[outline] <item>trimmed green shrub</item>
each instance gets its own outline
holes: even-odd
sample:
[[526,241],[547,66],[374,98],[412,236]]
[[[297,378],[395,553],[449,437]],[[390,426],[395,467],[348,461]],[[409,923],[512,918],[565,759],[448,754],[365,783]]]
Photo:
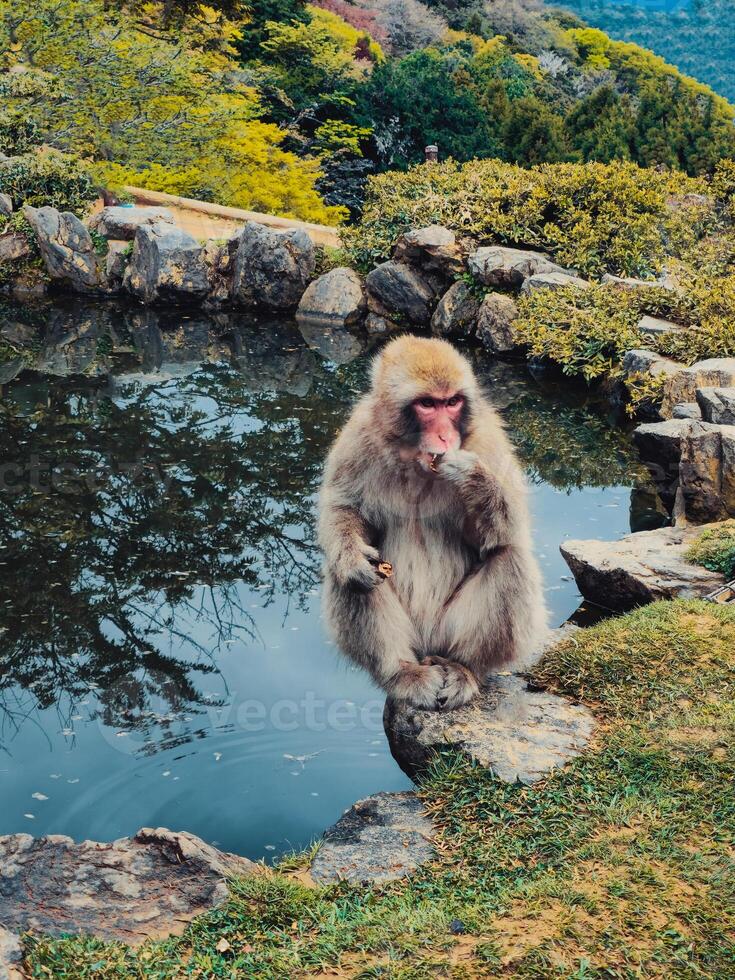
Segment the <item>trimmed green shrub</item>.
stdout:
[[709,185],[704,179],[690,178],[679,172],[642,169],[631,163],[548,164],[528,169],[494,160],[476,160],[460,166],[452,161],[438,165],[419,165],[404,173],[387,173],[370,179],[361,224],[345,234],[353,261],[364,268],[387,258],[397,237],[408,229],[436,223],[481,239],[548,250],[561,262],[590,277],[609,271],[620,275],[650,277],[659,273],[669,256],[679,256],[690,250],[715,221],[716,203],[705,195]]
[[702,532],[698,538],[688,550],[686,556],[688,561],[701,565],[709,570],[722,573],[727,579],[735,576],[735,520],[728,520],[714,528]]
[[50,205],[61,210],[82,214],[97,197],[97,190],[87,167],[79,158],[50,149],[13,157],[6,161],[0,161],[0,191],[10,195],[16,211],[25,204],[36,206]]
[[617,373],[623,355],[629,350],[644,346],[637,324],[641,315],[641,304],[637,293],[606,286],[594,286],[586,290],[571,287],[555,290],[539,290],[519,300],[520,317],[513,325],[519,341],[528,346],[531,355],[543,357],[560,366],[567,375],[578,375],[590,380]]

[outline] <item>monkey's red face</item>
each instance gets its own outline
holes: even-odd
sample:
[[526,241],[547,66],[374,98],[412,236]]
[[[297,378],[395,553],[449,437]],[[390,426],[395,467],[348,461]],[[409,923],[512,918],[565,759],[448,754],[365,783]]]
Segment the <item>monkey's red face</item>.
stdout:
[[446,393],[434,393],[420,397],[413,402],[412,406],[420,431],[419,448],[420,452],[432,455],[440,455],[452,449],[460,448],[462,438],[461,433],[461,422],[465,405],[465,397],[459,392],[450,392]]

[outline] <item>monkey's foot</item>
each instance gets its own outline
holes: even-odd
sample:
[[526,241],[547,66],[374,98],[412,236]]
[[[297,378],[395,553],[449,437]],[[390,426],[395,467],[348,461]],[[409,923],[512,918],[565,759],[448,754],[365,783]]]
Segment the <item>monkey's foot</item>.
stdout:
[[479,684],[474,674],[465,666],[441,657],[433,656],[424,661],[425,664],[431,664],[440,666],[444,673],[444,684],[437,697],[437,707],[446,710],[450,710],[461,706],[471,701],[479,692]]
[[436,709],[440,706],[439,698],[444,690],[446,681],[446,672],[444,667],[438,664],[404,662],[400,670],[391,680],[387,687],[388,693],[394,698],[404,700],[417,707],[423,708]]

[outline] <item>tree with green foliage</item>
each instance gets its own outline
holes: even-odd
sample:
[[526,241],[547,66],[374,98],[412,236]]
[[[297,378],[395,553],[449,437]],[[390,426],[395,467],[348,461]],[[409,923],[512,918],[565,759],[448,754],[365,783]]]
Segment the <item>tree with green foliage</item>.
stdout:
[[21,113],[36,127],[40,141],[94,160],[101,182],[140,185],[222,203],[330,223],[338,221],[345,212],[325,206],[314,187],[320,171],[316,159],[300,159],[283,149],[284,132],[260,120],[262,110],[256,91],[243,81],[233,58],[240,27],[206,6],[179,31],[169,32],[161,22],[161,8],[146,7],[146,20],[108,11],[101,0],[18,0],[0,0],[0,87],[6,99],[5,112]]

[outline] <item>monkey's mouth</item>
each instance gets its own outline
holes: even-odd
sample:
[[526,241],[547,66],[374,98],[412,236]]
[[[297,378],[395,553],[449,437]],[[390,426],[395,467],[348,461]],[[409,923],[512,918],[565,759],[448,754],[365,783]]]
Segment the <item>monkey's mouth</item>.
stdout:
[[437,462],[442,458],[443,454],[439,453],[430,453],[429,469],[436,474],[438,471]]

